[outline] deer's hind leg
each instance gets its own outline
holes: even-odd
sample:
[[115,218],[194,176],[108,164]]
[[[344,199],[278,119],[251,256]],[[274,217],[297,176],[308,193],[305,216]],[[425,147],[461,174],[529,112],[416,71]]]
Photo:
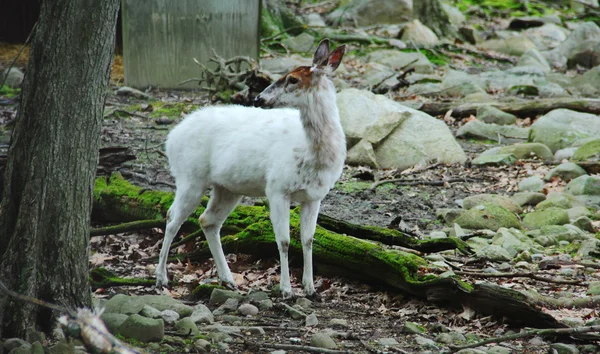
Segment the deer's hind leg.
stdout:
[[207,241],[217,269],[220,280],[235,289],[236,285],[224,255],[220,238],[220,231],[223,224],[226,219],[234,209],[241,199],[241,195],[233,193],[222,187],[218,186],[214,186],[212,196],[204,213],[200,216],[199,221]]

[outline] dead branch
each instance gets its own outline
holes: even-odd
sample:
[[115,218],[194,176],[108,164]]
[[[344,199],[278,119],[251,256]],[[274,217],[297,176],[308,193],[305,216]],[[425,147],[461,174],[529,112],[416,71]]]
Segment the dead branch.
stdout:
[[[395,72],[387,76],[377,83],[371,90],[374,93],[379,94],[383,94],[389,91],[396,91],[402,87],[407,87],[411,84],[405,79],[407,75],[415,71],[415,69],[411,68],[407,70],[406,68],[418,61],[420,59],[414,59],[414,60],[405,65],[399,69],[400,75]],[[389,79],[397,75],[396,79],[400,81],[392,87],[388,89],[387,87],[382,87],[383,83]]]
[[131,231],[135,231],[152,228],[159,227],[165,227],[166,219],[152,219],[150,220],[142,220],[125,223],[117,225],[110,226],[98,228],[94,228],[90,230],[90,237],[99,236],[104,236],[113,234],[117,234]]
[[492,274],[485,273],[465,271],[455,271],[456,274],[461,275],[477,277],[484,278],[528,278],[544,282],[558,284],[565,284],[572,285],[587,286],[587,283],[577,280],[567,280],[552,278],[545,277],[529,272],[500,273],[490,273]]
[[570,328],[536,329],[514,334],[491,338],[478,342],[460,346],[449,345],[450,349],[449,353],[454,353],[463,349],[474,348],[493,343],[497,343],[506,341],[539,336],[573,335],[574,334],[594,332],[600,331],[600,325],[590,326]]

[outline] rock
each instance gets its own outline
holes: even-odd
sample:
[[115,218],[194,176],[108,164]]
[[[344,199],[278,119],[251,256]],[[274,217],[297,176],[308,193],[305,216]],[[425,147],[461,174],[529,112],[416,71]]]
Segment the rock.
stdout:
[[209,324],[214,322],[214,316],[208,307],[207,307],[203,304],[197,304],[194,308],[194,312],[190,315],[190,319],[195,323],[200,324]]
[[415,342],[419,345],[423,347],[434,349],[438,349],[435,343],[432,339],[427,338],[420,335],[415,335]]
[[408,321],[404,323],[403,330],[404,333],[413,334],[420,334],[425,333],[428,331],[424,327],[417,324],[413,322]]
[[311,52],[315,46],[315,38],[309,34],[304,32],[298,36],[294,37],[290,37],[283,40],[283,42],[290,50],[294,52],[298,52],[302,53]]
[[516,216],[508,210],[493,204],[487,203],[483,203],[465,212],[458,218],[455,221],[458,225],[464,228],[477,230],[482,229],[497,230],[501,227],[513,227],[518,229],[522,228]]
[[407,24],[404,28],[400,39],[407,43],[415,43],[418,47],[424,46],[426,47],[433,46],[439,42],[439,39],[435,33],[429,28],[423,24],[417,19],[414,19],[413,21]]
[[536,48],[541,51],[550,50],[558,47],[566,40],[568,33],[566,29],[560,26],[560,23],[556,24],[552,23],[547,23],[542,26],[535,28],[530,28],[522,32],[522,35],[526,37],[535,44]]
[[500,140],[505,141],[511,139],[515,139],[524,140],[528,138],[529,134],[529,128],[523,128],[511,125],[505,125],[489,124],[476,120],[471,120],[457,130],[457,137],[469,137],[477,139],[486,139],[496,141]]
[[553,343],[551,344],[550,345],[550,349],[555,351],[555,353],[560,354],[579,354],[579,351],[576,346],[570,344],[562,343]]
[[497,262],[510,261],[512,258],[510,254],[503,248],[499,246],[495,245],[488,245],[478,250],[476,253],[478,257],[484,257],[488,259],[493,262]]
[[68,354],[75,353],[75,346],[73,341],[67,341],[63,339],[63,340],[60,341],[55,345],[48,348],[48,353],[51,354]]
[[226,323],[229,323],[235,325],[241,325],[242,323],[242,318],[238,316],[230,315],[223,315],[221,318],[222,321]]
[[116,95],[119,96],[130,97],[134,97],[140,99],[149,99],[152,97],[151,96],[141,91],[131,87],[123,86],[116,90]]
[[600,240],[592,238],[581,241],[581,243],[579,249],[577,252],[577,256],[582,257],[589,257],[592,253],[597,254],[600,252]]
[[133,314],[127,318],[125,322],[119,327],[119,334],[125,337],[137,340],[142,342],[161,341],[164,336],[164,323],[162,319],[152,319],[141,316],[137,314]]
[[316,347],[330,349],[336,349],[337,345],[329,335],[325,333],[321,332],[312,335],[310,341],[310,345]]
[[110,333],[115,334],[115,335],[119,333],[118,331],[120,327],[125,321],[128,317],[128,315],[117,313],[108,313],[104,312],[101,316],[102,321],[105,323],[106,327]]
[[486,239],[481,237],[472,237],[466,241],[469,246],[470,247],[476,252],[484,247],[485,247],[489,245],[489,240]]
[[504,39],[493,39],[484,42],[478,45],[484,49],[491,50],[508,55],[521,56],[526,52],[531,49],[535,49],[536,47],[534,43],[526,37],[522,36],[517,36]]
[[272,308],[274,305],[272,301],[273,300],[267,299],[257,302],[259,303],[257,304],[259,309],[265,311],[263,310],[268,310]]
[[312,305],[312,301],[306,298],[302,297],[296,299],[296,305],[298,305],[305,309],[310,309]]
[[0,83],[5,79],[4,85],[13,88],[20,88],[24,79],[24,73],[17,68],[13,67],[12,68],[4,70],[0,76]]
[[362,27],[379,24],[395,24],[412,18],[412,0],[350,0],[330,13],[327,17],[329,23],[337,25],[349,25],[353,26],[355,23]]
[[583,42],[571,50],[571,52],[567,54],[567,67],[571,69],[575,68],[579,66],[587,68],[591,68],[600,64],[600,40],[596,39],[591,39]]
[[576,206],[571,208],[567,209],[567,212],[570,220],[575,220],[581,217],[586,217],[592,214],[590,210],[586,207],[582,206]]
[[191,306],[185,305],[167,295],[144,295],[140,297],[144,304],[155,308],[160,311],[168,310],[172,310],[178,313],[182,317],[186,317],[190,316],[193,312],[193,308]]
[[172,310],[165,310],[161,312],[161,317],[166,324],[169,325],[173,325],[180,317],[178,313]]
[[417,74],[430,74],[434,72],[432,63],[425,56],[418,53],[407,53],[395,50],[379,50],[369,54],[366,59],[367,63],[371,64],[375,64],[375,63],[384,65],[388,67],[393,71],[400,70],[414,69]]
[[548,160],[553,158],[553,154],[551,150],[546,146],[542,144],[538,143],[520,143],[502,147],[497,151],[501,154],[512,154],[518,159],[530,159],[534,156],[542,160]]
[[211,349],[212,346],[210,342],[204,339],[199,339],[194,342],[194,348],[200,353],[208,353],[212,350]]
[[516,123],[516,116],[509,113],[504,112],[497,108],[493,106],[486,105],[482,105],[477,108],[477,112],[476,114],[478,119],[486,123],[489,123],[501,125],[510,125]]
[[314,13],[314,12],[306,15],[305,19],[308,26],[311,27],[325,27],[326,25],[325,21],[323,19],[319,13]]
[[338,327],[343,328],[348,328],[348,323],[346,319],[334,319],[336,318],[329,320],[329,326],[333,327],[334,328]]
[[239,301],[237,298],[228,298],[222,305],[213,311],[213,315],[216,316],[220,316],[226,313],[236,311],[238,307]]
[[600,196],[600,176],[594,176],[585,175],[578,177],[569,182],[566,188],[566,191],[574,195],[589,195]]
[[466,341],[466,340],[465,336],[458,332],[451,331],[453,332],[443,333],[442,333],[436,336],[435,341],[439,343],[446,344],[455,344],[457,343]]
[[535,246],[533,242],[528,236],[524,235],[521,231],[516,229],[512,229],[500,228],[497,233],[492,240],[492,244],[500,246],[506,250],[510,254],[511,259],[515,257],[520,253],[525,251],[528,252],[536,251],[538,247]]
[[443,239],[448,237],[445,232],[441,231],[432,231],[429,235],[429,239]]
[[[363,91],[355,89],[348,89],[340,92],[337,97],[337,103],[340,110],[341,123],[347,135],[348,140],[365,138],[369,132],[369,138],[377,140],[378,144],[372,144],[376,161],[376,167],[404,169],[426,161],[435,160],[444,163],[465,163],[466,155],[446,125],[442,122],[422,112],[401,105],[381,95],[376,95],[368,91]],[[375,126],[381,123],[381,127],[389,126],[389,119],[402,120],[397,127],[382,140],[378,130]],[[347,162],[351,164],[362,164],[370,161],[358,161],[352,158],[357,157],[356,150],[353,146],[349,151]],[[367,130],[367,125],[372,123],[371,127]],[[411,115],[406,119],[406,113]]]
[[595,115],[586,113],[582,113],[566,109],[555,109],[536,120],[531,127],[530,141],[543,143],[553,151],[567,147],[577,140],[584,138],[600,135],[600,119]]
[[572,203],[570,199],[563,195],[559,194],[545,200],[541,202],[536,205],[536,210],[543,210],[549,208],[555,208],[568,209],[572,207]]
[[31,344],[30,354],[45,354],[44,348],[40,342],[38,341],[36,341]]
[[294,307],[292,307],[284,303],[281,303],[281,304],[286,310],[292,319],[298,320],[301,319],[306,318],[307,314],[306,314],[300,310]]
[[577,76],[573,78],[572,83],[583,95],[588,96],[596,97],[600,91],[600,66],[596,66],[588,71],[582,75]]
[[527,67],[535,67],[547,72],[551,71],[550,65],[548,62],[537,49],[533,48],[528,50],[520,57],[518,62],[518,66]]
[[582,175],[587,174],[585,170],[577,164],[569,162],[566,162],[553,168],[545,175],[544,180],[546,181],[550,181],[554,178],[559,178],[567,182]]
[[514,352],[509,348],[504,347],[500,346],[495,346],[488,348],[486,351],[487,354],[510,354]]
[[26,336],[26,341],[33,345],[34,342],[38,342],[42,343],[45,342],[46,338],[45,334],[42,332],[36,330],[35,327],[28,327],[26,330],[25,338]]
[[519,182],[518,186],[519,190],[523,191],[532,192],[539,192],[543,190],[544,186],[544,182],[540,177],[536,176],[532,176],[527,178],[526,178]]
[[257,307],[251,304],[244,304],[240,305],[238,309],[237,308],[238,313],[244,316],[255,316],[258,314],[258,310],[259,311]]
[[161,311],[158,310],[150,306],[146,305],[144,305],[142,309],[139,313],[142,316],[150,318],[161,318]]
[[571,159],[572,156],[577,149],[577,147],[571,147],[562,149],[556,151],[554,155],[554,161],[559,161]]
[[144,304],[143,300],[137,296],[130,296],[122,294],[117,294],[107,301],[104,306],[104,313],[118,313],[127,315],[139,313],[143,308]]
[[396,339],[392,338],[381,338],[376,340],[377,343],[382,346],[394,346],[399,345],[398,341]]
[[590,232],[590,233],[595,231],[594,227],[591,220],[586,216],[582,216],[575,219],[572,223],[573,225],[584,231]]
[[199,334],[199,332],[198,328],[195,323],[194,323],[190,317],[186,317],[176,322],[174,327],[176,332],[180,334],[183,334],[191,336],[195,336]]
[[476,206],[481,204],[488,203],[493,204],[499,206],[516,214],[522,213],[522,208],[511,200],[511,199],[505,196],[494,194],[480,194],[467,197],[463,201],[463,208],[468,210]]
[[544,236],[548,236],[556,239],[560,241],[564,241],[571,242],[578,240],[585,240],[591,237],[579,229],[572,225],[566,224],[568,225],[546,225],[541,227],[539,231]]
[[10,339],[6,339],[2,345],[2,347],[4,351],[4,353],[10,353],[13,349],[17,348],[22,347],[30,348],[30,344],[26,341],[22,339],[18,338],[8,338]]
[[466,16],[457,8],[453,6],[449,5],[445,3],[442,3],[442,7],[448,16],[448,18],[450,22],[453,26],[458,27],[462,25],[466,22]]
[[247,300],[252,303],[257,304],[261,301],[269,299],[268,295],[266,292],[262,291],[254,291],[247,295]]
[[242,300],[243,296],[239,293],[235,291],[220,289],[217,289],[217,288],[212,291],[211,296],[209,302],[210,305],[219,305],[225,303],[227,299],[234,298],[232,299]]
[[471,165],[486,166],[507,166],[514,165],[517,159],[513,154],[495,154],[493,155],[481,155],[471,161]]
[[464,211],[463,209],[455,208],[441,208],[436,210],[436,218],[441,219],[442,219],[448,224],[452,224]]
[[273,74],[284,74],[295,68],[299,66],[308,66],[312,65],[311,59],[303,57],[297,54],[292,54],[294,55],[283,57],[279,57],[267,59],[260,59],[260,68]]
[[551,207],[546,209],[540,210],[536,210],[530,213],[526,214],[523,220],[523,226],[528,229],[538,229],[544,226],[549,225],[561,225],[565,224],[569,222],[568,214],[566,210],[554,207]]
[[515,204],[520,206],[531,205],[535,205],[539,203],[544,200],[546,196],[542,193],[532,192],[520,192],[514,194],[511,198]]
[[314,313],[307,316],[306,315],[305,322],[305,326],[308,327],[313,327],[317,325],[318,325],[319,322],[317,317]]
[[[600,159],[600,139],[596,139],[587,142],[579,147],[574,153],[572,157],[573,161],[581,161],[596,160],[596,161]],[[600,119],[600,117],[597,118]]]

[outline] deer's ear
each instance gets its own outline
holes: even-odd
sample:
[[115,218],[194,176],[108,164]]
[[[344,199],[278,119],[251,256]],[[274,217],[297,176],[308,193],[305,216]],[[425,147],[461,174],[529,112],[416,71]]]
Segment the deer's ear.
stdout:
[[342,45],[337,48],[329,55],[328,62],[328,67],[330,67],[332,72],[336,70],[339,66],[342,60],[346,50],[346,45]]
[[327,65],[329,59],[330,51],[330,47],[329,40],[326,38],[321,41],[318,46],[314,54],[313,59],[313,65],[319,66],[318,67]]

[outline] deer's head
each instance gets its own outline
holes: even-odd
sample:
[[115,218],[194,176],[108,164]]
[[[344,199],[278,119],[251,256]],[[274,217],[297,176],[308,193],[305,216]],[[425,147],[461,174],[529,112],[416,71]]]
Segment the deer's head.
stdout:
[[259,107],[292,107],[299,108],[306,104],[306,98],[308,94],[312,94],[315,90],[324,89],[328,89],[329,87],[322,88],[322,85],[329,85],[329,80],[323,84],[321,79],[330,75],[339,67],[346,49],[345,44],[330,52],[329,39],[323,39],[319,44],[313,56],[313,66],[301,66],[288,73],[272,84],[256,97],[254,101],[254,106]]

